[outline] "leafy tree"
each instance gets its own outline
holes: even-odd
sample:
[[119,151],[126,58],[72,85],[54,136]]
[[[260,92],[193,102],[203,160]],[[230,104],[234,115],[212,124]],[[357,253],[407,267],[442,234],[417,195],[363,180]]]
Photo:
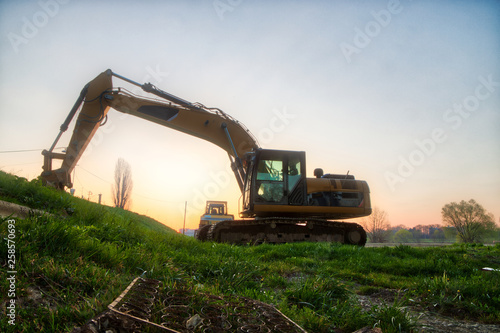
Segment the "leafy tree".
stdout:
[[418,225],[414,228],[420,231],[421,237],[421,238],[426,239],[424,238],[429,238],[429,232],[430,226],[428,225]]
[[361,222],[371,243],[382,243],[387,242],[390,237],[390,224],[387,220],[387,213],[379,208],[375,207],[369,217]]
[[414,240],[419,243],[420,243],[421,239],[423,238],[423,234],[421,229],[417,226],[415,227],[409,229],[409,230],[412,235]]
[[439,242],[443,242],[445,239],[445,234],[443,230],[441,229],[434,229],[433,234],[432,233],[431,238],[435,241]]
[[115,207],[126,209],[130,206],[131,200],[131,194],[133,185],[131,168],[129,164],[123,158],[119,158],[115,166],[114,185],[112,189],[113,193],[113,200]]
[[392,229],[394,233],[402,229],[407,229],[407,227],[405,225],[401,224],[393,227],[390,228]]
[[474,200],[472,199],[467,202],[463,200],[459,203],[453,202],[445,205],[442,209],[442,219],[445,224],[456,228],[458,238],[463,242],[467,243],[480,242],[487,231],[495,230],[495,225],[493,215],[489,213],[479,204]]
[[458,234],[456,229],[457,228],[449,226],[451,227],[444,227],[442,228],[445,238],[446,241],[450,241],[453,242],[457,240],[457,234]]
[[413,241],[413,236],[411,232],[405,229],[399,229],[394,236],[394,241],[397,243],[408,243]]

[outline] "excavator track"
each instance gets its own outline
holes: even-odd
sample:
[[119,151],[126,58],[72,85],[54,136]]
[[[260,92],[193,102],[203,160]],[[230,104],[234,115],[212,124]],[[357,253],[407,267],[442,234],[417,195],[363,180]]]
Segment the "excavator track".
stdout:
[[331,221],[319,219],[283,218],[280,217],[276,218],[265,218],[253,220],[246,220],[222,221],[212,225],[207,225],[201,229],[197,239],[204,241],[211,241],[235,244],[257,244],[268,243],[273,244],[299,242],[336,242],[361,246],[365,245],[367,238],[366,233],[360,225],[355,223]]

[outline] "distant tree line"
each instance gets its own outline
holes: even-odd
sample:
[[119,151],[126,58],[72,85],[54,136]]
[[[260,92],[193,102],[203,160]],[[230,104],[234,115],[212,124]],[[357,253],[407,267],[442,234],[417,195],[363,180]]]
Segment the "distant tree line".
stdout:
[[495,224],[493,215],[489,213],[480,205],[472,199],[468,201],[454,202],[445,205],[442,209],[442,217],[444,224],[418,225],[414,227],[408,227],[403,225],[391,226],[387,218],[387,213],[379,208],[375,207],[372,214],[363,220],[362,224],[368,236],[368,241],[372,243],[383,243],[387,242],[396,243],[442,242],[487,243],[500,242],[500,225]]

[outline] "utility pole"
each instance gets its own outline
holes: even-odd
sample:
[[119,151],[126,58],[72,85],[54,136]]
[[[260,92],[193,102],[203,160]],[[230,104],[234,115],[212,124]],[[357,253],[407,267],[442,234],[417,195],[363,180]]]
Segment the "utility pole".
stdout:
[[186,217],[187,205],[187,201],[185,201],[185,206],[184,219],[183,234],[184,236],[185,234],[185,227]]
[[102,193],[98,194],[98,203],[101,204],[101,202],[102,194],[100,194]]

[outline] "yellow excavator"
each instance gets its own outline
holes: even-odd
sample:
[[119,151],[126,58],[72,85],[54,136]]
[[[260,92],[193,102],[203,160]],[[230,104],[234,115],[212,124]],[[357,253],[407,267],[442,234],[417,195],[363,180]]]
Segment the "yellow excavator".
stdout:
[[[356,180],[353,175],[324,174],[321,169],[314,170],[315,178],[306,178],[306,157],[303,151],[274,150],[261,148],[254,137],[244,125],[218,108],[210,108],[198,103],[192,103],[164,91],[149,83],[141,84],[113,72],[108,69],[86,84],[68,115],[50,149],[42,152],[44,159],[42,178],[45,182],[60,189],[72,187],[70,175],[73,169],[100,126],[104,125],[110,108],[148,120],[211,142],[227,152],[233,171],[242,194],[242,206],[239,220],[227,220],[203,226],[197,231],[198,239],[237,244],[281,243],[306,241],[315,242],[337,242],[363,246],[366,242],[366,232],[359,224],[351,222],[341,222],[333,220],[363,217],[371,214],[370,192],[366,181]],[[57,143],[77,113],[76,125],[65,153],[57,153],[53,151]],[[143,89],[150,97],[138,96],[123,88],[113,86],[112,81],[113,76]],[[59,168],[53,169],[52,163],[54,159],[63,160]]]
[[200,230],[208,231],[210,228],[203,228],[206,226],[211,225],[227,220],[234,220],[234,215],[228,213],[227,202],[225,201],[206,201],[206,207],[205,212],[200,218],[199,228],[195,232],[195,238],[201,239],[206,237],[199,234]]

